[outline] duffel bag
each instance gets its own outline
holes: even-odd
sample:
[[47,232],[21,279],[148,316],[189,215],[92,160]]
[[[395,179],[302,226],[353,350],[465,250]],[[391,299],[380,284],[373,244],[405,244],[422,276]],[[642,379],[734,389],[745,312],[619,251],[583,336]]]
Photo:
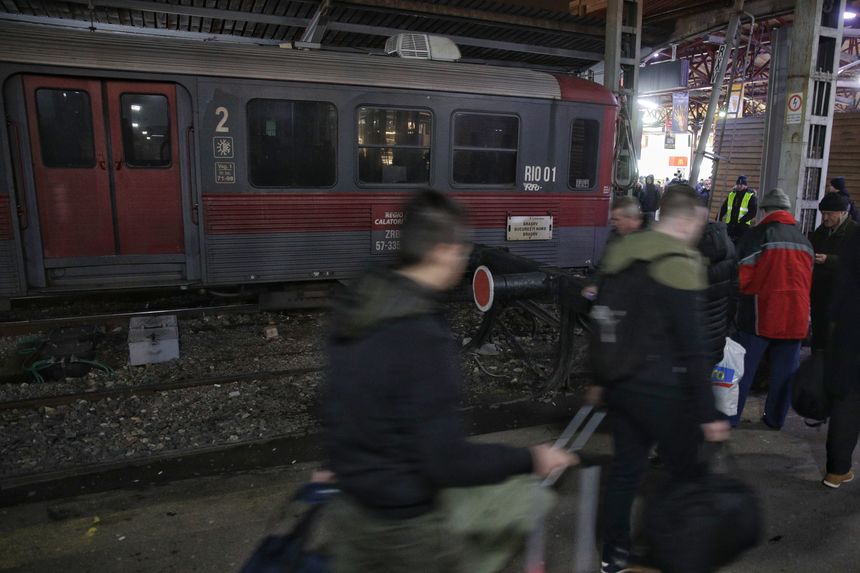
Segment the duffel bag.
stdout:
[[710,473],[697,479],[684,482],[674,482],[647,505],[645,515],[645,534],[650,546],[654,564],[664,573],[706,573],[733,561],[743,552],[759,544],[763,524],[759,502],[753,490],[740,480],[729,475]]
[[798,368],[792,383],[792,407],[801,417],[817,421],[823,421],[827,419],[830,412],[831,402],[825,386],[825,352],[813,352],[811,356],[805,359]]

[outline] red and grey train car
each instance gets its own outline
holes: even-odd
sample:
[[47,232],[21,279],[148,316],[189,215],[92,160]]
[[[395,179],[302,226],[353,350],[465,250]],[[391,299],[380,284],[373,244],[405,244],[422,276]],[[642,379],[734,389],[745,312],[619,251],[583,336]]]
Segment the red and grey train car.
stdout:
[[559,267],[587,267],[600,251],[606,235],[617,102],[608,90],[585,80],[526,70],[378,56],[134,36],[0,23],[0,97],[5,116],[0,148],[0,300],[49,292],[76,292],[133,287],[259,285],[348,277],[372,261],[385,261],[398,246],[398,225],[402,204],[415,189],[431,187],[448,191],[469,207],[476,241]]

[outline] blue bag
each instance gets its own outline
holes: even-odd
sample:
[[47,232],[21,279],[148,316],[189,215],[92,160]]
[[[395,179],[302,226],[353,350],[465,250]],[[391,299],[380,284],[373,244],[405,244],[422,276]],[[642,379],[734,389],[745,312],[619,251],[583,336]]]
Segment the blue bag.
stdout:
[[330,556],[307,548],[307,542],[321,511],[327,503],[338,491],[329,484],[321,483],[308,483],[301,488],[290,501],[308,506],[290,531],[284,534],[270,534],[259,544],[251,556],[241,569],[239,573],[328,573],[330,569]]

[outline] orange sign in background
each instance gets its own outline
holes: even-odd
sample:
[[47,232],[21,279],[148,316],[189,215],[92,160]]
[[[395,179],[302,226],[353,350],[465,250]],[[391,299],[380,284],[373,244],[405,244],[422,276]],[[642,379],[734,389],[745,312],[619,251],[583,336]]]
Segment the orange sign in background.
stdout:
[[669,156],[669,167],[688,167],[689,158],[685,156]]

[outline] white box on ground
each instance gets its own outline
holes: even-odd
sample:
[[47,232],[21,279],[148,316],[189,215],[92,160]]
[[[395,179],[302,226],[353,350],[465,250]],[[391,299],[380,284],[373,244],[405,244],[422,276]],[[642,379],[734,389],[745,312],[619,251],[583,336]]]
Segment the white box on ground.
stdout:
[[129,363],[133,366],[170,361],[179,357],[179,345],[178,326],[175,314],[150,317],[135,317],[130,320],[128,341],[129,349]]

